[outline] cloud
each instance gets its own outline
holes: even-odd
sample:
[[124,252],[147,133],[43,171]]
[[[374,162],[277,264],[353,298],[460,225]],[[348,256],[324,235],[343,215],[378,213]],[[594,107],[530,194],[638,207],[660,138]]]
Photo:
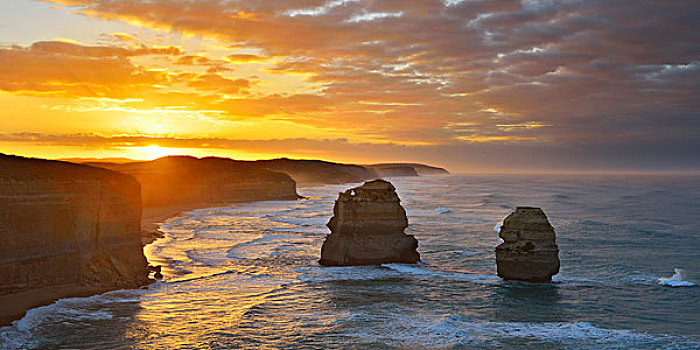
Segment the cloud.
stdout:
[[112,36],[122,41],[129,42],[139,42],[140,40],[128,34],[124,33],[113,33]]
[[152,137],[137,135],[122,135],[108,136],[93,134],[0,133],[0,145],[15,144],[54,147],[78,147],[84,150],[91,149],[101,152],[157,146],[164,148],[187,150],[213,151],[211,154],[220,154],[222,150],[227,151],[258,154],[281,155],[297,158],[325,159],[343,162],[367,163],[393,161],[422,162],[447,168],[453,172],[506,172],[518,169],[531,172],[596,170],[601,171],[620,170],[624,171],[666,169],[698,171],[700,156],[693,150],[700,146],[699,141],[675,140],[658,143],[652,147],[639,141],[618,146],[617,152],[610,152],[610,145],[601,144],[575,148],[560,146],[546,146],[528,141],[515,148],[500,142],[472,142],[456,145],[401,145],[394,143],[379,144],[359,142],[351,142],[346,139],[322,139],[292,138],[260,140],[213,138],[186,138]]
[[166,79],[162,72],[144,70],[130,63],[126,56],[138,54],[121,48],[103,47],[90,47],[60,42],[41,42],[25,48],[15,46],[0,50],[0,89],[7,92],[68,97],[102,97],[125,98],[151,87]]
[[[215,68],[222,63],[203,56],[191,55],[183,55],[183,50],[175,46],[157,47],[150,47],[142,45],[127,48],[114,46],[89,46],[59,41],[44,41],[32,43],[29,47],[12,46],[8,48],[0,49],[0,91],[38,96],[49,96],[69,98],[94,97],[113,99],[134,100],[152,99],[149,103],[166,102],[164,96],[178,94],[177,84],[183,84],[191,89],[193,93],[188,95],[189,90],[179,94],[180,98],[187,97],[176,102],[175,106],[198,104],[204,104],[210,100],[206,95],[196,94],[194,92],[217,92],[229,94],[244,93],[251,85],[250,80],[226,78],[220,74],[225,68],[215,70],[204,74],[188,73],[173,73],[163,69],[149,69],[132,62],[130,58],[149,55],[165,57],[177,57],[176,63],[186,65],[207,65]],[[165,108],[171,104],[158,105]]]
[[29,51],[38,53],[90,57],[125,57],[147,55],[168,55],[173,56],[180,55],[184,52],[179,48],[171,45],[166,47],[150,47],[142,46],[134,48],[109,47],[101,46],[87,46],[60,41],[41,41],[33,43],[29,48]]
[[231,63],[255,63],[266,62],[270,58],[261,56],[248,54],[235,54],[233,55],[229,55],[224,58]]
[[[264,62],[267,73],[302,77],[309,85],[308,90],[298,89],[292,94],[248,96],[244,98],[197,98],[196,105],[223,110],[231,117],[279,118],[317,127],[333,127],[390,141],[438,144],[482,143],[505,144],[540,144],[552,147],[624,141],[633,142],[697,136],[700,87],[700,6],[689,0],[666,2],[649,0],[595,1],[449,1],[403,0],[367,1],[310,1],[306,0],[232,1],[56,0],[57,4],[71,6],[87,16],[202,37],[263,54],[230,54],[224,59],[237,65]],[[119,54],[113,49],[53,44],[28,50],[48,55],[69,53],[71,58],[91,57],[111,59],[130,72],[126,85],[153,84],[162,77],[127,65],[123,58],[147,53],[138,49]],[[210,93],[255,93],[254,87],[225,74],[193,75],[185,85]],[[204,63],[193,56],[177,58],[183,64]],[[16,74],[4,89],[18,82]],[[178,54],[165,50],[158,55]]]
[[188,65],[203,64],[205,65],[211,63],[211,60],[205,56],[197,55],[184,55],[186,56],[181,56],[176,59],[175,63],[177,64]]

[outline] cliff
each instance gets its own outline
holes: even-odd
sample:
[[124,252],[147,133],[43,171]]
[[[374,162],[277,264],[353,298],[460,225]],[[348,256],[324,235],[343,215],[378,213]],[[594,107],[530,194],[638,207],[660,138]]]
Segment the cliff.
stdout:
[[237,161],[226,158],[209,157],[200,159],[188,156],[169,156],[146,162],[136,162],[120,164],[92,162],[87,164],[103,167],[133,176],[141,183],[143,203],[145,207],[151,207],[189,203],[209,204],[266,200],[283,200],[298,199],[295,181],[286,174],[270,171],[259,166],[253,162]]
[[396,165],[394,166],[387,166],[377,167],[371,168],[381,177],[395,177],[416,176],[420,176],[413,167],[409,166]]
[[437,175],[448,175],[449,173],[446,169],[417,163],[382,163],[378,164],[374,164],[365,166],[376,171],[381,176],[414,176]]
[[418,243],[414,236],[404,234],[408,222],[404,208],[400,204],[400,200],[392,184],[383,180],[375,180],[339,194],[333,209],[334,215],[327,225],[331,231],[322,245],[320,264],[326,266],[369,265],[376,265],[386,263],[416,263],[421,259],[417,250]]
[[357,165],[336,163],[318,160],[297,160],[282,158],[281,159],[265,160],[260,160],[253,163],[270,170],[282,172],[288,174],[297,182],[308,185],[319,184],[334,184],[360,182],[378,177],[378,175],[374,170],[361,166]]
[[516,211],[505,218],[498,236],[503,239],[503,243],[496,247],[497,272],[499,276],[507,280],[518,280],[534,282],[549,282],[552,276],[559,272],[560,264],[558,256],[559,249],[555,241],[555,232],[541,208],[525,207],[517,207]]
[[[139,183],[132,177],[107,170],[64,162],[25,158],[0,154],[0,296],[54,286],[76,285],[99,291],[123,288],[132,288],[147,283],[147,263],[142,251],[140,236],[141,202]],[[34,307],[58,298],[73,295],[67,290],[65,294],[55,293],[48,300],[37,300],[29,307]],[[3,299],[3,310],[13,306]]]
[[[256,176],[268,177],[270,172],[275,172],[287,174],[298,184],[307,185],[353,183],[361,182],[381,177],[449,174],[445,169],[414,163],[389,163],[364,166],[360,165],[337,163],[319,160],[301,160],[282,158],[269,160],[247,161],[238,161],[226,158],[211,158],[202,158],[202,160],[211,162],[215,160],[221,164],[228,164],[215,169],[226,172],[242,172],[236,181],[246,181],[251,180]],[[83,162],[83,164],[106,168],[134,175],[141,181],[145,176],[141,175],[146,167],[155,172],[158,167],[165,168],[166,159],[170,160],[179,159],[183,164],[196,158],[185,156],[172,156],[163,158],[150,162],[142,162],[136,161],[126,162],[122,159],[108,162],[102,161],[95,161]],[[154,164],[147,166],[143,166],[147,163],[161,163],[161,165]],[[144,205],[151,206],[150,199]],[[196,171],[197,165],[191,168]]]

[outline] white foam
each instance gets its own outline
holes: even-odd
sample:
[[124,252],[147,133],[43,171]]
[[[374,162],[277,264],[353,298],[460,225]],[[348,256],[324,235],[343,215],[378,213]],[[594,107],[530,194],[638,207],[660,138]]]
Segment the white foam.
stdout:
[[366,327],[348,335],[362,339],[376,341],[393,347],[422,348],[443,348],[467,346],[470,348],[499,345],[511,348],[513,341],[529,340],[531,344],[549,348],[545,344],[556,345],[558,349],[563,343],[574,344],[596,344],[603,348],[634,347],[635,344],[676,345],[689,345],[685,340],[664,335],[652,336],[627,330],[599,328],[588,322],[495,322],[481,321],[461,315],[443,315],[416,314],[406,315],[392,314],[379,316],[359,313],[349,315],[348,324],[374,323],[372,327]]
[[469,256],[476,255],[488,254],[491,252],[480,252],[464,250],[457,250],[453,252],[455,253]]
[[435,210],[440,214],[448,214],[452,212],[452,210],[448,208],[440,207]]
[[315,266],[308,268],[299,268],[294,270],[300,274],[295,278],[303,282],[319,283],[323,282],[334,281],[361,280],[374,280],[390,278],[394,277],[394,271],[380,268],[376,266],[357,266],[335,267],[321,267]]
[[10,349],[43,348],[47,345],[42,343],[47,339],[38,339],[34,334],[41,331],[43,326],[48,323],[55,324],[61,324],[67,327],[79,326],[83,327],[94,321],[112,320],[114,316],[106,306],[115,303],[135,303],[140,301],[139,295],[143,292],[139,290],[118,290],[87,297],[77,297],[60,299],[49,305],[39,307],[28,310],[23,318],[12,322],[11,326],[0,328],[0,349]]
[[494,230],[496,233],[500,233],[502,226],[501,224],[497,224],[494,226]]
[[421,276],[427,276],[436,278],[460,281],[468,281],[486,283],[492,283],[495,281],[500,281],[500,278],[495,275],[468,273],[454,272],[428,269],[420,267],[420,265],[400,264],[382,264],[382,266],[403,274]]
[[674,275],[669,278],[658,278],[658,284],[660,285],[674,287],[692,287],[696,285],[685,280],[685,273],[683,269],[678,268],[674,268]]
[[402,264],[393,263],[389,264],[382,264],[382,266],[398,272],[406,274],[419,275],[438,275],[443,273],[442,271],[438,271],[419,268],[417,265]]

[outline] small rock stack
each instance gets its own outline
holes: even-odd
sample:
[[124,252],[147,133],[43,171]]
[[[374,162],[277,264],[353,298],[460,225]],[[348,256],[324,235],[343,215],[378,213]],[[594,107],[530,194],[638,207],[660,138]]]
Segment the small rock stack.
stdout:
[[322,246],[320,264],[326,266],[375,265],[387,263],[415,263],[421,260],[417,249],[418,242],[413,235],[405,235],[404,231],[408,225],[406,214],[393,185],[389,182],[382,180],[374,180],[339,194],[334,207],[334,215],[327,225],[331,229],[331,234],[327,236]]
[[558,254],[559,250],[555,240],[555,233],[545,214],[540,208],[528,207],[517,207],[516,211],[505,218],[499,236],[504,242],[496,247],[497,274],[505,280],[517,280],[533,282],[550,282],[552,276],[559,272],[560,264]]

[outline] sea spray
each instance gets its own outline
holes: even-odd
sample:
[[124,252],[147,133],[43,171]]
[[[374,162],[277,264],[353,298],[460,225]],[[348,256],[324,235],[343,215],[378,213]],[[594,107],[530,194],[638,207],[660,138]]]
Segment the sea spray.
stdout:
[[685,270],[678,268],[674,268],[674,275],[669,278],[658,278],[658,284],[660,285],[674,287],[692,287],[696,285],[685,280]]

